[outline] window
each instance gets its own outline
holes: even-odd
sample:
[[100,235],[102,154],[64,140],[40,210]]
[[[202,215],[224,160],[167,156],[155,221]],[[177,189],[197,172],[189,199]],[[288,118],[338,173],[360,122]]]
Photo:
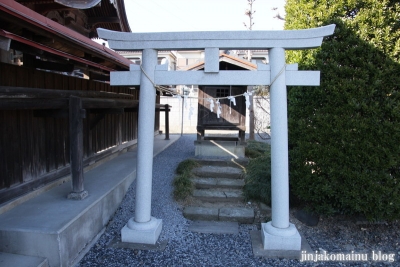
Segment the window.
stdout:
[[229,89],[217,89],[216,94],[216,98],[225,97],[229,96]]

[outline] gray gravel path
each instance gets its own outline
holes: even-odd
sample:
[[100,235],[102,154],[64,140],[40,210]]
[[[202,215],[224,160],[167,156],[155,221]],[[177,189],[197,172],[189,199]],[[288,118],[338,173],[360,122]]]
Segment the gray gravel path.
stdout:
[[[182,216],[182,208],[174,201],[172,196],[174,172],[178,163],[187,158],[194,156],[194,145],[195,135],[185,135],[154,158],[153,177],[152,216],[163,220],[163,228],[159,241],[167,244],[164,250],[146,250],[123,248],[115,248],[111,246],[113,240],[120,239],[120,230],[134,214],[135,182],[130,188],[121,205],[108,225],[104,233],[93,247],[77,265],[81,267],[88,266],[372,266],[400,266],[400,237],[399,223],[384,225],[363,227],[369,229],[369,233],[372,237],[390,235],[388,240],[378,248],[386,253],[391,252],[395,254],[395,262],[390,263],[369,261],[365,262],[301,262],[297,260],[275,259],[268,259],[258,258],[253,256],[249,231],[258,229],[259,225],[240,225],[238,235],[222,234],[224,235],[195,233],[188,231],[189,221]],[[319,227],[307,227],[291,217],[292,220],[309,240],[312,249],[320,251],[323,249],[337,253],[347,249],[357,251],[355,246],[349,247],[350,240],[342,240],[340,236],[352,237],[351,244],[359,244],[366,241],[366,230],[344,224],[343,228],[330,228],[335,222],[330,223],[326,219]],[[374,244],[369,243],[370,249],[368,253],[372,252]],[[354,236],[351,231],[356,231]],[[357,231],[361,231],[361,235],[359,235]]]

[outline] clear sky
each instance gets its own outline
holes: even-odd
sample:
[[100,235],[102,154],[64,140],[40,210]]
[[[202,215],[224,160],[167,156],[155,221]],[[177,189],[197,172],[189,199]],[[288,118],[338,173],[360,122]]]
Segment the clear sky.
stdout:
[[[249,8],[248,0],[124,0],[126,12],[132,32],[164,32],[187,31],[214,31],[237,30],[246,30],[243,22],[249,25],[249,18],[245,14],[245,10]],[[284,22],[273,17],[279,12],[281,16],[284,16],[284,8],[285,0],[256,0],[253,4],[253,11],[256,11],[253,16],[253,30],[282,30]],[[278,8],[278,10],[272,10],[272,8]]]

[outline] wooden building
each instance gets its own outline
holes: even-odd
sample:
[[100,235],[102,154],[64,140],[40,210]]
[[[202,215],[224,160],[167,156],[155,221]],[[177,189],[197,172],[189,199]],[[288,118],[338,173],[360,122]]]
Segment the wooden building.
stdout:
[[[83,178],[82,169],[115,154],[121,153],[137,143],[137,112],[139,88],[111,87],[109,81],[110,71],[128,70],[131,62],[103,45],[89,39],[97,37],[96,29],[100,27],[120,31],[130,31],[125,12],[123,0],[93,0],[89,1],[69,0],[0,0],[0,124],[2,130],[0,134],[0,204],[52,182],[70,173],[71,152],[78,156],[79,179]],[[73,182],[75,192],[82,190],[82,180]],[[156,112],[156,123],[153,129],[158,132],[158,112]]]
[[[245,142],[246,120],[246,105],[244,96],[235,97],[235,104],[228,97],[230,96],[241,95],[247,91],[247,86],[205,86],[199,85],[198,104],[198,118],[197,125],[198,141],[205,140],[220,139],[219,137],[205,136],[205,130],[238,130],[238,138],[222,138],[225,140],[229,140]],[[257,66],[243,59],[225,54],[221,54],[219,61],[219,70],[256,70]],[[188,70],[199,70],[204,69],[204,61],[188,67]],[[219,101],[221,108],[221,114],[217,114],[217,107],[216,100]],[[212,99],[214,106],[213,112],[210,109],[210,104],[209,99]]]

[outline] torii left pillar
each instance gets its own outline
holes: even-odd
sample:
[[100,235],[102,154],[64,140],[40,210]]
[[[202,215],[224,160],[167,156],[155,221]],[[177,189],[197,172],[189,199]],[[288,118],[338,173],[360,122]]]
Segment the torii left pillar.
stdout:
[[152,175],[153,161],[153,154],[154,138],[148,138],[154,135],[154,125],[155,111],[156,91],[152,83],[149,79],[154,80],[154,73],[157,63],[157,51],[153,49],[145,49],[142,53],[142,67],[144,71],[149,77],[142,73],[140,80],[139,108],[138,121],[138,143],[137,166],[136,191],[135,204],[135,214],[121,230],[121,238],[122,242],[149,244],[155,244],[157,241],[162,229],[162,220],[151,216]]

